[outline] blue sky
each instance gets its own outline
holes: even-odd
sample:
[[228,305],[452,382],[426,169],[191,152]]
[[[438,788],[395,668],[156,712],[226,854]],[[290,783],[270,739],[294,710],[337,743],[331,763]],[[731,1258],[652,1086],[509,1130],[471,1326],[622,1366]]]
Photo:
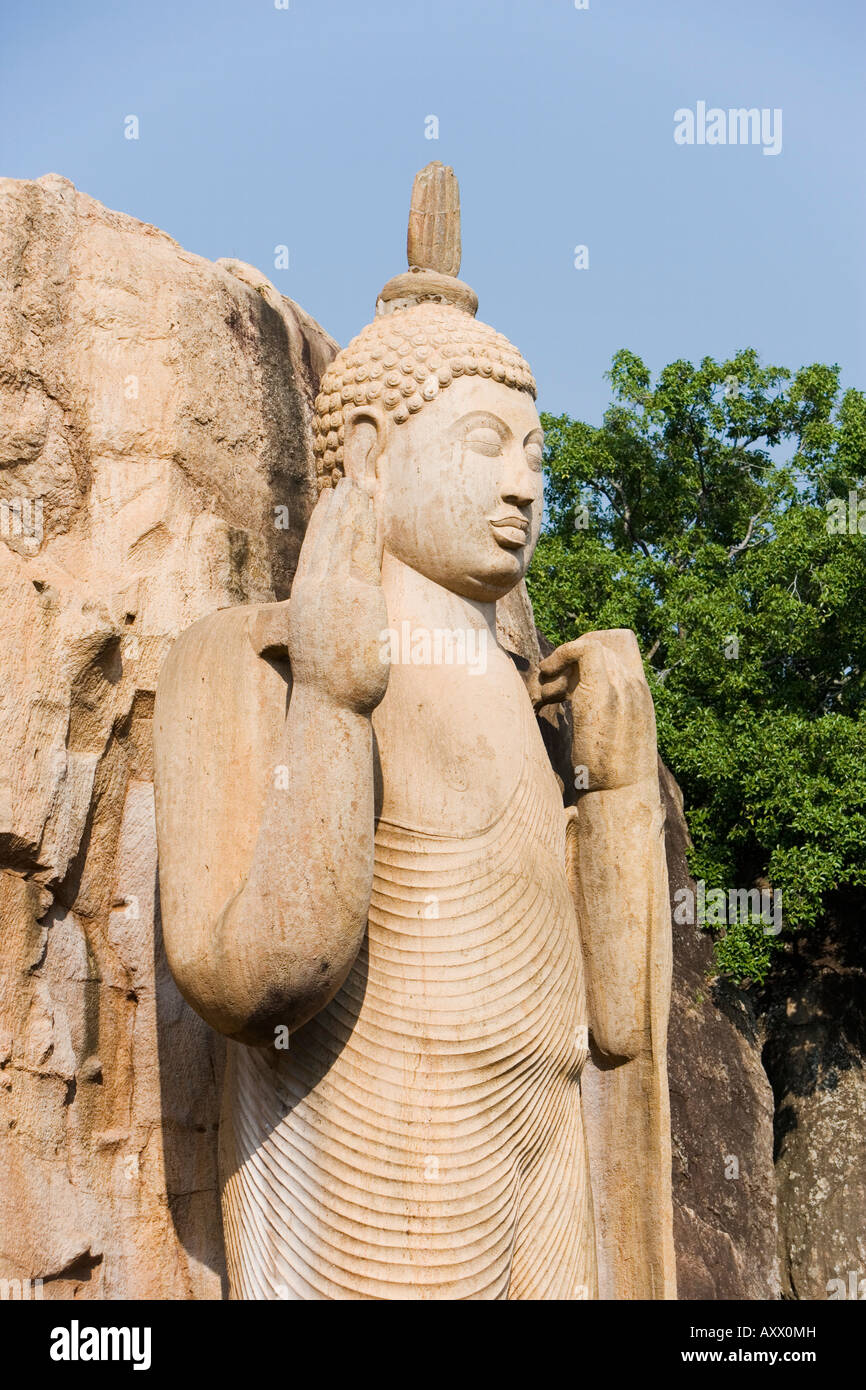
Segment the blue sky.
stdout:
[[[42,1],[0,10],[0,173],[23,179],[57,171],[103,203],[160,226],[188,248],[210,258],[234,256],[256,265],[344,343],[371,317],[377,291],[405,265],[405,227],[412,176],[430,158],[453,164],[462,185],[464,276],[480,295],[479,317],[511,336],[535,369],[542,408],[599,422],[609,394],[603,375],[619,346],[640,353],[654,371],[676,357],[722,356],[753,345],[764,359],[793,367],[814,359],[841,363],[844,383],[864,387],[864,81],[866,7],[861,0],[589,0],[589,10],[575,10],[574,0],[355,0],[291,0],[284,11],[271,0]],[[701,102],[720,107],[782,108],[783,143],[775,158],[754,146],[678,146],[673,139],[675,110]],[[290,268],[274,269],[274,247],[289,246]],[[140,139],[124,139],[124,117],[139,117]],[[577,244],[589,247],[589,269],[573,268]],[[438,116],[439,140],[425,139],[427,116]]]

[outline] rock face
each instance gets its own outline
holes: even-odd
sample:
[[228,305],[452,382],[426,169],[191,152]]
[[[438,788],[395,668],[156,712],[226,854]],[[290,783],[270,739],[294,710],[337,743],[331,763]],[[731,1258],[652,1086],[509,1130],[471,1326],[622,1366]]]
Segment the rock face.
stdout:
[[661,782],[667,810],[666,835],[674,937],[674,968],[668,1058],[672,1135],[674,1214],[679,1299],[774,1299],[780,1296],[777,1244],[776,1196],[773,1163],[773,1095],[761,1062],[760,1032],[750,998],[743,992],[708,984],[713,951],[707,934],[677,920],[678,891],[695,887],[687,872],[686,851],[689,842],[679,789],[668,771],[662,768]]
[[797,1299],[866,1298],[866,1165],[863,1148],[866,1131],[866,970],[861,913],[853,903],[836,915],[827,937],[804,938],[788,948],[787,958],[766,991],[764,1060],[776,1097],[776,1172],[779,1202],[779,1243],[784,1297]]
[[309,418],[320,375],[336,348],[326,334],[249,266],[196,258],[156,229],[105,209],[60,177],[0,182],[0,589],[6,626],[0,726],[0,1279],[43,1279],[45,1297],[220,1298],[224,1276],[215,1161],[222,1052],[216,1038],[183,1003],[166,968],[159,923],[151,758],[151,717],[157,673],[174,638],[198,618],[226,605],[286,598],[314,493]]

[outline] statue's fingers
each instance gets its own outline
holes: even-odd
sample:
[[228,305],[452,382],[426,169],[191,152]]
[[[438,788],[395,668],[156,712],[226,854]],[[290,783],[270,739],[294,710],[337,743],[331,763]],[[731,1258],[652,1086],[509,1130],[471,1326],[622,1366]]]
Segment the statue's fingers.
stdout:
[[610,683],[611,675],[611,657],[599,639],[600,633],[592,632],[562,646],[542,663],[540,669],[542,674],[548,673],[552,676],[566,672],[570,673],[572,690],[578,684],[586,689],[600,688]]
[[541,678],[554,678],[574,664],[578,659],[584,638],[580,638],[560,646],[540,662],[538,670]]
[[565,699],[569,692],[570,682],[567,674],[563,673],[547,681],[543,681],[540,686],[544,704],[560,702]]
[[529,679],[527,687],[533,706],[536,711],[550,704],[559,703],[565,699],[569,692],[570,680],[569,675],[566,671],[556,675],[541,676],[540,669],[535,671]]
[[312,511],[301,546],[295,578],[296,582],[309,579],[319,572],[321,557],[324,553],[321,543],[322,535],[327,529],[326,521],[331,512],[334,493],[332,488],[328,487],[323,489]]
[[351,559],[354,534],[354,527],[359,497],[362,491],[354,481],[344,476],[332,490],[333,498],[324,517],[320,531],[316,538],[313,560],[316,576],[320,582],[338,585],[349,578],[351,571]]
[[[617,655],[602,642],[590,640],[586,642],[579,656],[579,686],[587,690],[595,691],[621,685],[624,673],[619,665]],[[592,638],[599,634],[591,634]]]
[[535,708],[561,701],[573,693],[579,702],[581,691],[591,696],[602,690],[609,690],[615,699],[617,692],[621,694],[626,682],[643,678],[643,667],[635,635],[630,628],[589,632],[570,642],[563,644],[542,660],[530,683],[530,694]]
[[356,486],[350,510],[352,526],[350,557],[350,570],[353,577],[369,584],[381,585],[381,557],[378,544],[376,515],[372,499],[363,488]]
[[[372,506],[369,495],[350,478],[342,478],[335,490],[335,509],[328,538],[328,553],[327,564],[329,573],[346,580],[354,574],[356,562],[369,573],[370,521]],[[372,528],[372,546],[375,551],[375,523]]]
[[591,632],[560,646],[540,663],[539,672],[542,679],[554,678],[565,672],[571,672],[573,682],[575,678],[574,667],[581,683],[587,685],[599,684],[609,680],[614,670],[613,658],[616,648],[611,644],[607,644],[603,639],[609,634],[602,632]]

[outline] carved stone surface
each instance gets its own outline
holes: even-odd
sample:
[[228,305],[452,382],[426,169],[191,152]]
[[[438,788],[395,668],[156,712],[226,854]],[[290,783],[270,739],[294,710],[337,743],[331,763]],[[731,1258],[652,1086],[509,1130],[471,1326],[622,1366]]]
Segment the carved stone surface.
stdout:
[[[314,446],[322,495],[310,520],[288,604],[220,613],[192,627],[175,645],[160,677],[154,728],[160,880],[168,960],[186,1000],[230,1041],[221,1147],[224,1225],[233,1298],[619,1298],[675,1296],[666,1066],[670,928],[653,706],[632,632],[589,633],[521,673],[497,639],[496,604],[522,585],[542,521],[542,441],[530,368],[501,335],[478,323],[436,235],[420,269],[379,296],[379,316],[327,368],[316,403]],[[588,774],[575,805],[565,806],[534,711],[564,704],[571,710],[571,765]],[[436,165],[415,183],[424,220],[443,188]]]
[[216,266],[183,250],[163,232],[104,208],[53,174],[36,182],[0,181],[0,584],[5,627],[0,733],[0,1279],[44,1279],[44,1296],[218,1298],[225,1280],[216,1186],[216,1146],[222,1045],[181,999],[165,964],[157,909],[151,723],[157,673],[176,635],[199,617],[226,605],[285,596],[314,494],[308,423],[321,369],[334,351],[330,339],[251,268],[228,262]]
[[434,161],[416,176],[410,208],[407,242],[407,258],[410,269],[429,269],[447,276],[456,276],[460,268],[462,252],[461,243],[459,188],[453,170]]

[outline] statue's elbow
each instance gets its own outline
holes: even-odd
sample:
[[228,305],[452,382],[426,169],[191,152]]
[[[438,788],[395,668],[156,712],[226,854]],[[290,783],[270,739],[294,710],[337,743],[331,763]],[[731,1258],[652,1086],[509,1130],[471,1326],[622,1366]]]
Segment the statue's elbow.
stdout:
[[235,1011],[229,1028],[220,1028],[232,1040],[254,1047],[274,1047],[278,1050],[288,1050],[290,1036],[306,1025],[330,1003],[339,990],[348,971],[343,970],[338,977],[329,971],[318,971],[312,979],[304,971],[301,979],[293,976],[266,983],[243,1008]]
[[242,961],[222,951],[214,951],[205,959],[171,964],[177,985],[187,1002],[210,1027],[230,1039],[253,1047],[288,1048],[290,1037],[329,1004],[342,986],[349,972],[354,955],[334,962],[317,955],[300,959],[293,952],[261,952],[253,969],[249,960]]
[[649,1039],[643,1026],[626,1020],[612,1019],[595,1019],[590,1029],[590,1034],[594,1052],[608,1065],[616,1066],[635,1059],[646,1054],[649,1046]]
[[296,921],[275,920],[264,933],[260,926],[268,905],[240,891],[226,904],[206,940],[188,941],[169,931],[165,938],[170,969],[185,1000],[206,1023],[227,1038],[254,1047],[288,1048],[289,1038],[329,1004],[345,982],[363,940],[367,917],[357,913],[349,920],[344,913],[318,918],[315,931],[300,932]]
[[318,1000],[308,1000],[300,1001],[277,995],[263,998],[255,1003],[251,1008],[236,1011],[219,1030],[231,1040],[251,1047],[260,1048],[272,1047],[279,1051],[289,1050],[290,1037],[316,1014],[324,1004]]
[[204,979],[200,971],[191,979],[176,975],[177,983],[186,1001],[209,1026],[230,1040],[260,1048],[271,1046],[281,1050],[288,1048],[290,1036],[301,1028],[330,1003],[343,982],[342,978],[334,978],[330,972],[318,972],[311,980],[305,971],[300,979],[292,972],[271,972],[255,980],[233,981],[222,974],[218,982]]

